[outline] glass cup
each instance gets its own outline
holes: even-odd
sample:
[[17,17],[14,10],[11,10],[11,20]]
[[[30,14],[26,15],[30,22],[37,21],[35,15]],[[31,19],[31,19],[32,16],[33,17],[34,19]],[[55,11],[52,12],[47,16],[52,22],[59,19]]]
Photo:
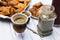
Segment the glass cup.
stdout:
[[54,12],[55,9],[54,6],[50,5],[46,5],[42,6],[40,11],[39,12],[39,16],[38,27],[37,26],[38,30],[38,33],[43,36],[50,35],[52,32],[53,28],[51,28],[55,25],[54,24],[56,18],[56,14]]
[[22,32],[23,34],[27,26],[25,25],[27,25],[28,17],[24,14],[14,14],[11,18],[11,20],[13,24],[13,28],[15,32],[16,37],[18,34],[21,34],[21,38],[22,36]]

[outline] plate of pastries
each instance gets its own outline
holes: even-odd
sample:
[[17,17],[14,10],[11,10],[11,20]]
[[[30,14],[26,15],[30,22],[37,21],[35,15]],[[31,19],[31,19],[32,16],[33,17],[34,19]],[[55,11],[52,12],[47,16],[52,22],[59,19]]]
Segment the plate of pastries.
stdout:
[[42,8],[40,7],[44,5],[40,2],[39,2],[35,4],[29,9],[29,10],[32,16],[32,18],[37,19],[38,19],[39,15],[38,11],[42,9],[39,8]]
[[17,13],[19,13],[25,10],[30,2],[30,0],[0,0],[0,15],[11,17],[13,15]]

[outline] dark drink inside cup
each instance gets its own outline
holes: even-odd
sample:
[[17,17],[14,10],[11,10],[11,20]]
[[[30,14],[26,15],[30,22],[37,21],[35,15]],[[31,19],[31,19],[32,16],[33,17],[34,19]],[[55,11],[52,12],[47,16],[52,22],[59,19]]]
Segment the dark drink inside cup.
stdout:
[[[26,28],[26,24],[22,24],[20,23],[23,23],[26,21],[26,18],[21,16],[21,17],[15,19],[14,22],[18,24],[14,24],[13,25],[14,30],[18,33],[20,33],[24,32],[25,28]],[[22,25],[18,25],[20,24],[21,24]]]
[[60,0],[53,0],[52,4],[55,8],[55,11],[57,15],[57,19],[55,20],[55,24],[60,25]]
[[11,19],[13,23],[13,28],[17,33],[21,33],[25,31],[28,19],[28,17],[26,15],[22,14],[17,14],[13,16],[12,17]]
[[24,32],[24,31],[26,28],[26,24],[22,25],[18,25],[14,24],[13,25],[14,30],[18,33],[20,33]]

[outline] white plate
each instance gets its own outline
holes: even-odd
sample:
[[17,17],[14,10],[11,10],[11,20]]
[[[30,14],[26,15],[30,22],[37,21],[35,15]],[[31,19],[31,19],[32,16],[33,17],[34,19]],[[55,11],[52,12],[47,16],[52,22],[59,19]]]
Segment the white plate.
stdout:
[[39,18],[32,16],[31,17],[38,20]]
[[[8,16],[0,15],[0,18],[6,19],[10,19],[10,17]],[[21,11],[24,12],[30,4],[31,0],[30,1],[23,11]],[[20,12],[20,13],[21,13],[21,12]]]
[[[38,19],[36,20],[40,19],[36,17],[32,15],[33,14],[29,11],[31,14],[31,18]],[[29,9],[30,9],[30,8],[29,7]]]

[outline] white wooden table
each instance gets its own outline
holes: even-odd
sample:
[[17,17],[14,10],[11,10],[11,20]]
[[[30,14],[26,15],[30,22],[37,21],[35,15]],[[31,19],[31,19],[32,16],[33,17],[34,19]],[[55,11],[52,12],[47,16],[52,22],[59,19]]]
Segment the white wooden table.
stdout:
[[[9,21],[0,19],[0,40],[22,40],[22,39],[19,35],[17,38],[14,34],[14,32],[12,28],[12,23]],[[25,33],[23,39],[24,40],[60,40],[60,27],[53,27],[53,32],[50,36],[42,37],[39,36],[30,31],[31,30],[26,29],[24,33]],[[37,27],[36,27],[38,23],[38,20],[36,20],[31,18],[30,22],[27,26],[36,31],[37,33]],[[31,5],[29,6],[31,6],[36,3],[40,1],[44,4],[48,4],[46,5],[50,4],[51,6],[52,0],[31,0]]]

